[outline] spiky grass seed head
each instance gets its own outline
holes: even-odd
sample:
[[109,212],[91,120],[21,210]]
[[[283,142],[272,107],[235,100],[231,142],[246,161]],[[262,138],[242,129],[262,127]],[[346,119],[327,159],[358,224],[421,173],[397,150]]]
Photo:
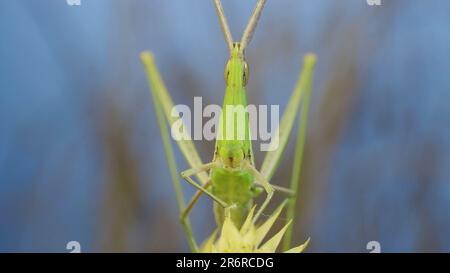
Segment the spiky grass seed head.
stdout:
[[[274,253],[278,247],[281,240],[291,222],[290,221],[275,235],[263,243],[263,241],[273,225],[278,218],[285,204],[282,204],[264,223],[257,227],[253,223],[255,207],[251,209],[244,223],[239,230],[231,220],[230,210],[226,210],[225,220],[220,231],[220,235],[217,239],[220,230],[216,230],[202,246],[201,251],[207,253]],[[300,253],[306,248],[310,240],[308,237],[308,240],[303,244],[288,250],[284,253]]]

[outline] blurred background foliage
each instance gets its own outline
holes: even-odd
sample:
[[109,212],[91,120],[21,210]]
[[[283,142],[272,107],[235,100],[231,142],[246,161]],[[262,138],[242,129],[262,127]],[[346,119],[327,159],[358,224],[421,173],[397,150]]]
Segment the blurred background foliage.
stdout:
[[[0,251],[49,251],[64,252],[67,241],[80,241],[83,251],[167,252],[189,250],[178,221],[177,208],[139,54],[143,50],[148,49],[154,52],[165,81],[176,103],[193,105],[193,96],[202,96],[205,104],[220,104],[224,93],[223,70],[228,53],[211,0],[83,0],[80,7],[69,7],[64,0],[2,0],[0,6]],[[450,76],[450,2],[445,0],[383,0],[380,7],[369,7],[365,0],[269,0],[254,38],[247,52],[251,73],[248,89],[249,101],[254,104],[279,104],[283,110],[300,70],[302,54],[313,51],[319,55],[299,199],[294,240],[298,243],[312,236],[309,252],[342,251],[366,252],[366,243],[372,240],[380,241],[383,251],[450,251]],[[240,36],[256,1],[224,0],[224,7],[235,37]],[[210,201],[203,197],[192,218],[197,239],[205,238],[214,228]],[[273,182],[280,185],[287,185],[294,150],[289,147]],[[211,160],[214,142],[198,141],[196,145],[205,161]],[[178,153],[179,168],[188,167]],[[256,160],[259,165],[264,154],[256,153]],[[194,191],[186,185],[185,192],[189,197]]]

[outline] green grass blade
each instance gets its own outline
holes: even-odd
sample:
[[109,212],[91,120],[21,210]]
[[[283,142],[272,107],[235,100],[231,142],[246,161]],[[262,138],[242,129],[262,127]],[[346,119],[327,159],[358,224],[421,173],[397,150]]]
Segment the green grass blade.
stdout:
[[[149,52],[143,52],[141,55],[141,59],[145,66],[148,78],[149,84],[153,97],[160,103],[165,117],[170,127],[175,122],[179,119],[171,116],[171,112],[174,106],[173,100],[170,96],[158,70],[154,61],[153,55]],[[189,164],[191,168],[196,168],[203,165],[203,163],[192,141],[190,140],[181,140],[176,142],[180,149],[184,157]],[[199,180],[202,184],[206,184],[208,179],[208,174],[205,172],[201,172],[196,175]]]
[[[151,92],[153,104],[159,127],[162,140],[163,140],[163,145],[166,155],[167,162],[169,167],[171,178],[172,183],[174,188],[177,202],[180,212],[184,210],[185,206],[185,202],[180,182],[178,178],[178,174],[176,162],[174,157],[174,153],[170,141],[170,137],[168,133],[168,129],[166,125],[164,117],[164,113],[160,105],[156,96],[155,92]],[[198,248],[194,238],[189,220],[187,220],[185,225],[185,229],[190,235],[188,238],[188,242],[192,250],[196,250]]]
[[[162,110],[160,105],[156,101],[154,96],[153,98],[153,105],[154,105],[158,123],[160,129],[161,137],[163,141],[163,145],[166,155],[167,162],[169,167],[171,178],[172,183],[175,191],[176,198],[180,212],[184,210],[185,206],[185,202],[184,197],[178,175],[177,167],[172,146],[170,142],[170,138],[167,127],[165,123],[163,110]],[[193,251],[197,251],[198,247],[194,238],[189,220],[187,220],[184,227],[187,232],[187,236],[190,247]]]
[[303,95],[310,89],[316,60],[316,56],[313,54],[307,54],[304,58],[304,65],[298,81],[281,120],[278,130],[279,133],[274,135],[279,137],[278,148],[271,151],[267,152],[260,171],[262,175],[270,181],[279,163],[282,154],[288,141]]
[[[299,121],[296,143],[295,154],[292,169],[290,188],[294,193],[294,194],[289,200],[287,207],[286,221],[290,221],[294,219],[299,187],[299,182],[301,174],[302,165],[307,125],[310,102],[311,90],[313,75],[311,74],[306,80],[303,100],[301,113],[301,117]],[[286,252],[291,246],[292,237],[292,233],[295,222],[293,221],[291,225],[289,225],[283,241],[283,248]]]

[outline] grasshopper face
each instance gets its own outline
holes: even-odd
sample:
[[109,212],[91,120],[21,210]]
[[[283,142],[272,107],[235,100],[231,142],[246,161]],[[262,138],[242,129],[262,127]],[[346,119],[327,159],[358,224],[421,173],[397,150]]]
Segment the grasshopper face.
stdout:
[[222,162],[224,166],[224,167],[233,169],[238,168],[240,167],[242,163],[245,158],[245,154],[244,147],[238,143],[234,143],[234,144],[225,145],[219,149],[218,154],[218,155]]

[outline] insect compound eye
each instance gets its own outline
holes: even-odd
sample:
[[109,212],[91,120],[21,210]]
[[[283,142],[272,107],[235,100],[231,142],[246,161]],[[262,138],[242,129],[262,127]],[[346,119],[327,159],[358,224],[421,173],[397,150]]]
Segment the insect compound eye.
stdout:
[[229,67],[229,63],[230,61],[228,60],[225,66],[224,73],[224,77],[225,83],[228,83],[229,73],[230,75]]
[[244,61],[243,70],[243,85],[246,86],[248,82],[249,76],[249,67],[246,61]]

